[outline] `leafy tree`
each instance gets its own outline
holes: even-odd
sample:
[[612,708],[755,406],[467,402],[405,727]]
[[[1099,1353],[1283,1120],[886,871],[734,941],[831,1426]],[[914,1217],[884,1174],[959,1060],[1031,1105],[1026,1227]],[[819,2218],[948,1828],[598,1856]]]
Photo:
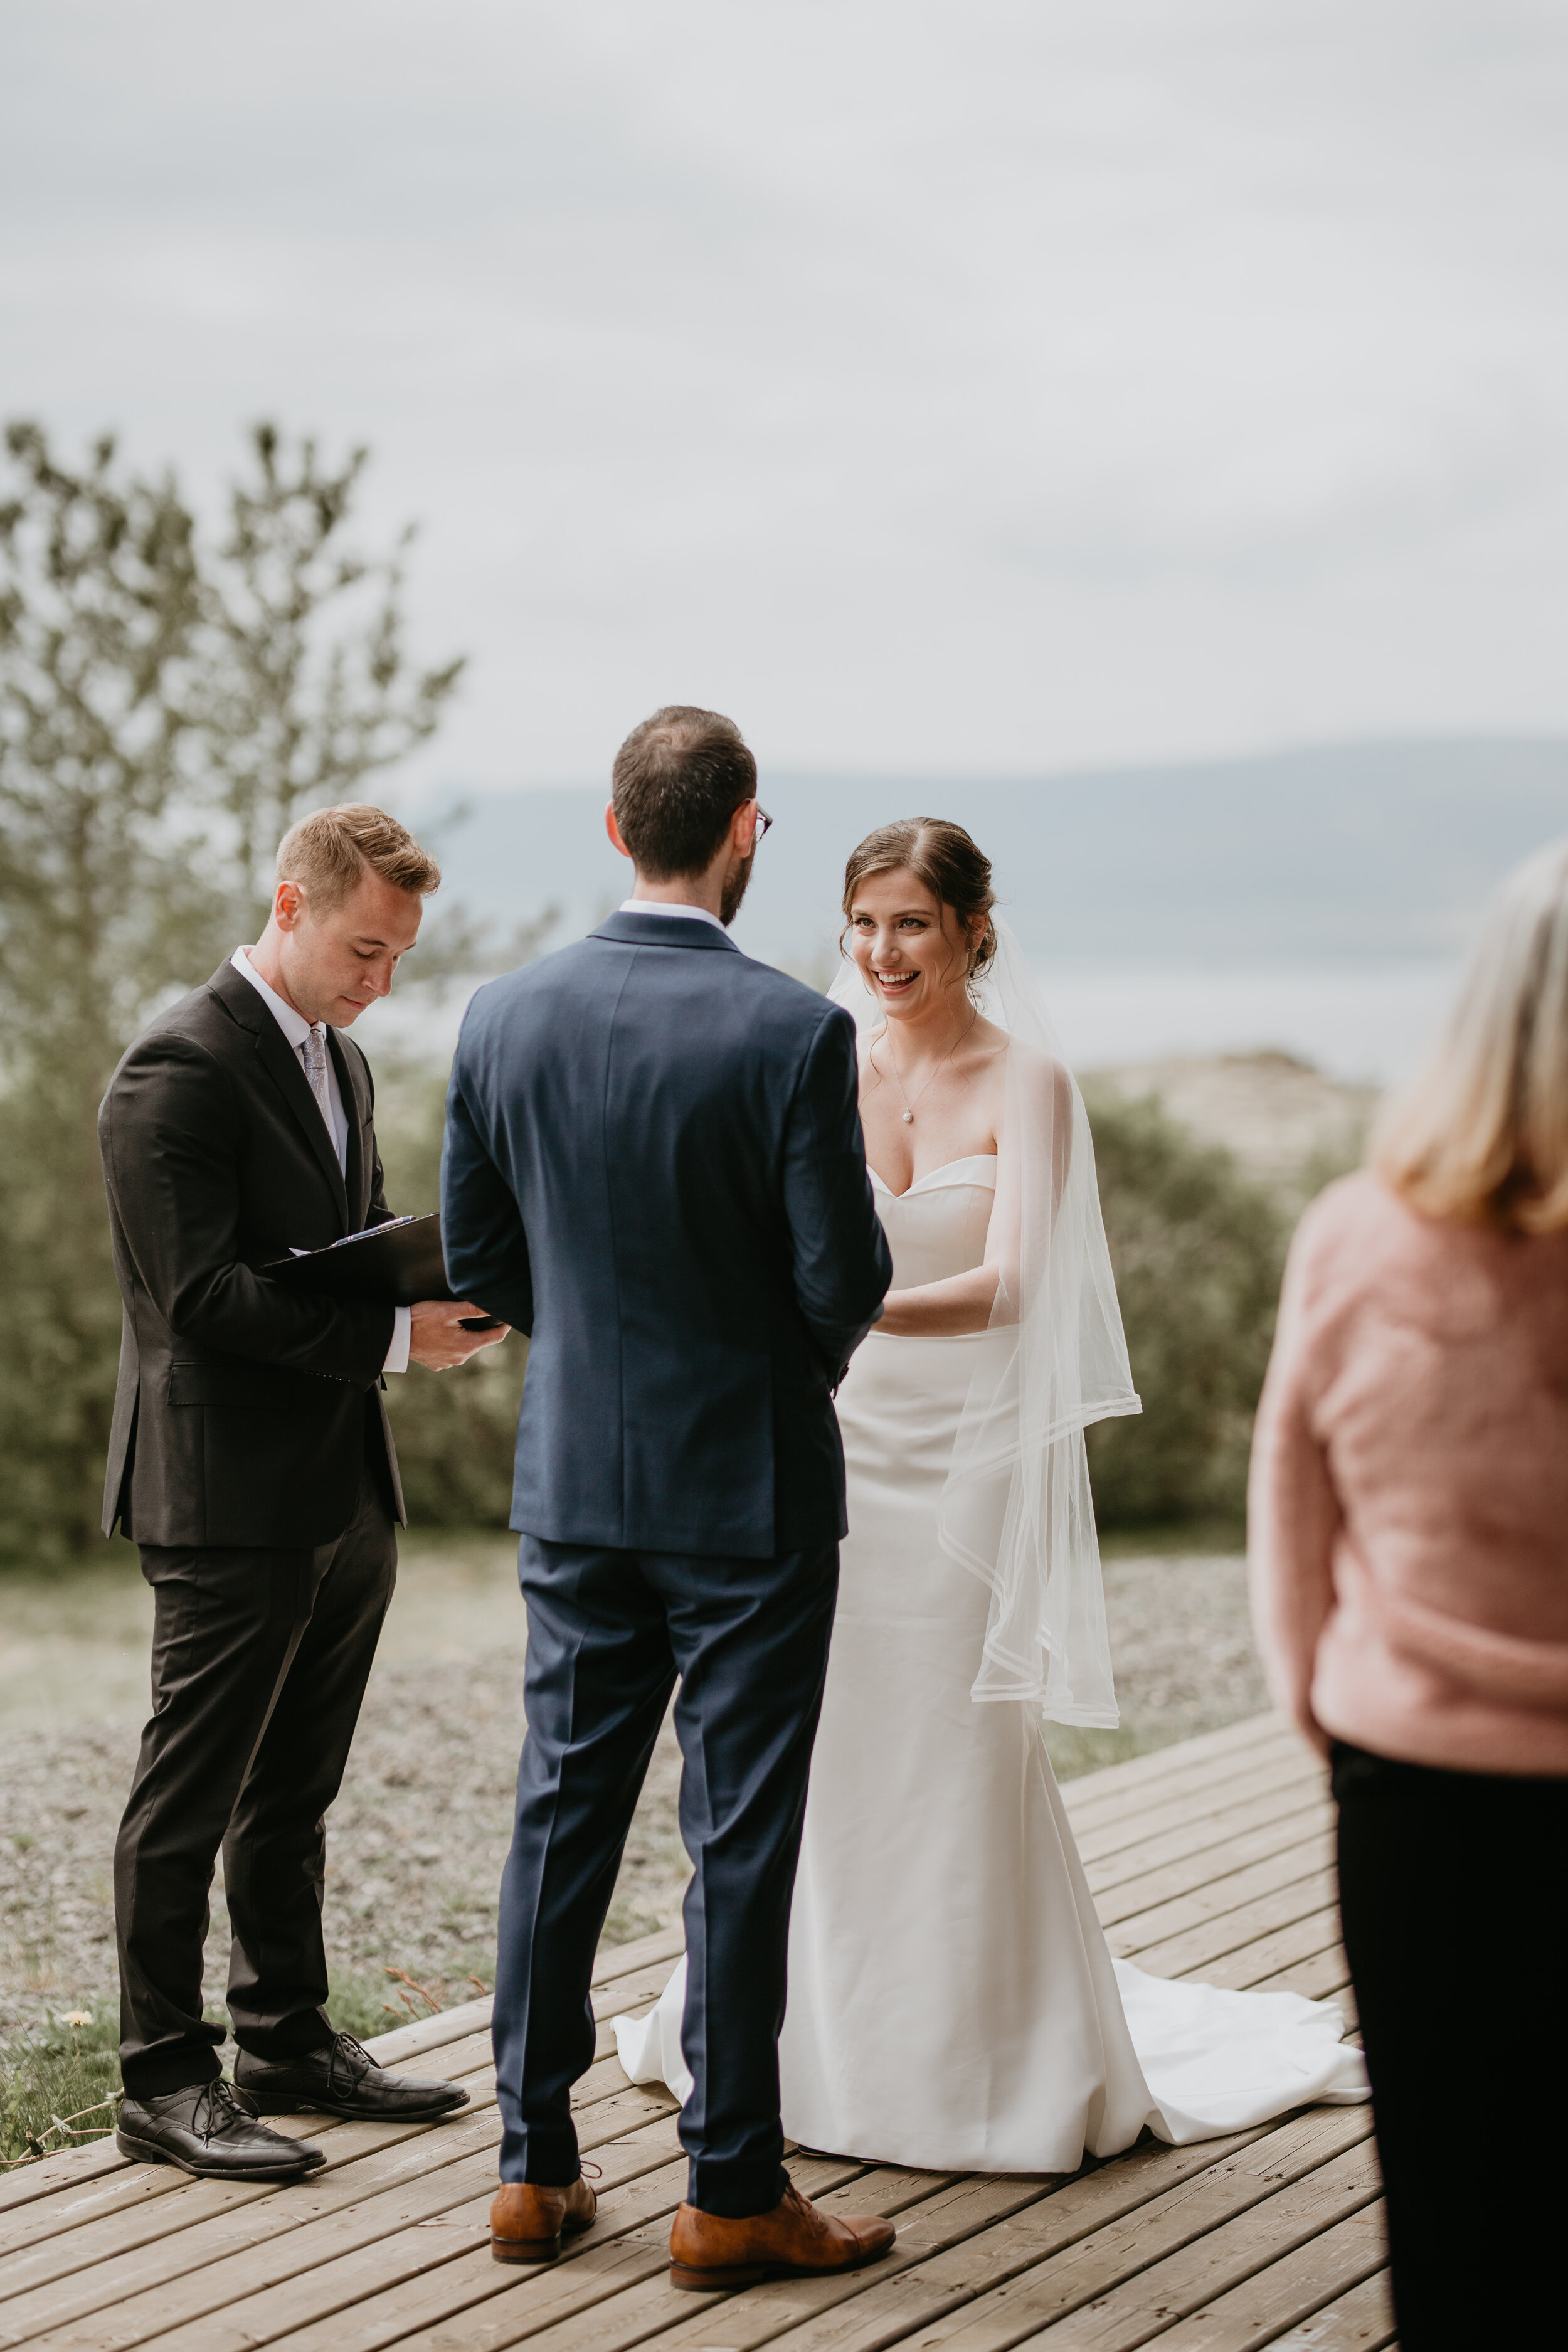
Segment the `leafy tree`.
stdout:
[[307,441],[290,454],[269,425],[251,436],[254,473],[233,488],[226,535],[209,548],[173,479],[129,469],[105,436],[76,469],[58,460],[37,424],[8,426],[0,487],[0,1440],[6,1473],[0,1549],[36,1558],[80,1549],[95,1531],[121,1327],[96,1142],[96,1108],[120,1054],[158,1005],[205,976],[250,920],[265,857],[291,817],[353,787],[431,733],[461,667],[410,672],[402,649],[402,556],[362,559],[342,542],[364,453],[333,472]]
[[5,1515],[16,1530],[50,1548],[79,1548],[95,1520],[92,1470],[106,1440],[119,1324],[95,1135],[96,1105],[120,1052],[160,995],[199,966],[210,945],[211,916],[199,835],[185,792],[186,699],[201,621],[201,591],[192,519],[171,483],[126,475],[105,437],[79,471],[56,463],[38,428],[20,424],[5,436],[13,477],[0,503],[0,1410],[7,1469]]
[[1142,1415],[1100,1423],[1088,1433],[1097,1516],[1103,1527],[1147,1524],[1205,1517],[1237,1519],[1242,1515],[1252,1419],[1270,1347],[1287,1233],[1286,1219],[1271,1195],[1245,1178],[1228,1150],[1200,1145],[1151,1097],[1132,1102],[1100,1092],[1089,1102],[1102,1206]]
[[415,532],[407,526],[390,555],[373,560],[346,544],[343,535],[369,452],[360,446],[336,469],[325,465],[312,438],[289,452],[274,425],[263,422],[250,435],[256,474],[231,488],[227,530],[207,572],[205,604],[214,642],[201,678],[201,733],[221,801],[237,826],[239,859],[252,896],[269,898],[269,860],[284,831],[307,809],[343,799],[361,779],[396,762],[433,733],[465,667],[460,658],[431,670],[410,670],[403,645],[404,560]]

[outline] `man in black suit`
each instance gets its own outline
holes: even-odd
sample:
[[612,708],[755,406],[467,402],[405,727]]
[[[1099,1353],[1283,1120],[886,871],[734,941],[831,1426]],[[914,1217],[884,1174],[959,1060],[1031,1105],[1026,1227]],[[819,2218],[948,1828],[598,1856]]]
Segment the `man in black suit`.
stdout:
[[[348,805],[306,817],[281,844],[272,912],[264,933],[139,1037],[114,1073],[99,1129],[125,1322],[102,1519],[136,1540],[154,1596],[153,1703],[114,1857],[125,2094],[118,2138],[126,2154],[222,2177],[290,2179],[323,2161],[320,2149],[266,2128],[257,2116],[307,2108],[346,2116],[430,2116],[466,2103],[457,2086],[391,2077],[328,2022],[321,1920],[325,1813],[337,1793],[394,1580],[403,1503],[381,1378],[414,1360],[443,1370],[502,1335],[463,1330],[464,1304],[346,1305],[279,1287],[258,1268],[388,1219],[367,1063],[345,1033],[414,944],[438,869],[405,830],[375,808]],[[203,2019],[202,1959],[214,1860],[221,1843],[233,1938],[228,1999],[237,2044],[234,2091],[220,2080],[221,2028]]]
[[616,757],[610,832],[637,866],[636,896],[586,940],[479,992],[465,1020],[450,1089],[442,1202],[452,1285],[532,1335],[516,1454],[513,1514],[528,1613],[527,1718],[512,1849],[502,1886],[494,2032],[503,2138],[491,2248],[502,2261],[545,2260],[594,2216],[569,2112],[570,2087],[594,2056],[589,1977],[628,1827],[665,1707],[679,1675],[682,1832],[695,1869],[685,1908],[689,1969],[683,2044],[696,2084],[680,2120],[690,2184],[672,2236],[673,2275],[681,2285],[737,2284],[765,2271],[843,2271],[885,2250],[894,2232],[882,2220],[830,2221],[792,2190],[783,2168],[777,2058],[789,1909],[846,1527],[843,1458],[831,1393],[879,1309],[891,1270],[865,1168],[850,1017],[811,990],[739,952],[725,932],[748,879],[759,821],[753,760],[729,719],[676,707],[637,729]]

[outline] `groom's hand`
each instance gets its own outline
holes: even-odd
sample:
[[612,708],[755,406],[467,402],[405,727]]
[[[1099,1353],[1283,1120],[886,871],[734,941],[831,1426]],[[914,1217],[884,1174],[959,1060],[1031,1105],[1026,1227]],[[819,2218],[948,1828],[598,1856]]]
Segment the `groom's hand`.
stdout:
[[463,1318],[479,1317],[484,1311],[470,1303],[426,1301],[415,1304],[411,1309],[409,1360],[438,1371],[458,1366],[481,1349],[499,1343],[507,1334],[508,1325],[479,1330],[463,1329]]

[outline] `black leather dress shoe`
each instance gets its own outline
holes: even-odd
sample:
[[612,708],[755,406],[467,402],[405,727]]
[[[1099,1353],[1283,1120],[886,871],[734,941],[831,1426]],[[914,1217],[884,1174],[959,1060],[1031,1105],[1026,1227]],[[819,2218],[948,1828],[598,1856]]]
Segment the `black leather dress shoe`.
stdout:
[[341,2032],[328,2047],[288,2061],[269,2062],[241,2050],[235,2063],[236,2082],[262,2114],[320,2112],[347,2118],[382,2120],[426,2120],[450,2113],[468,2104],[468,2095],[459,2084],[391,2074],[380,2068],[358,2042]]
[[221,2079],[142,2100],[124,2096],[116,2135],[119,2150],[134,2160],[174,2164],[194,2176],[265,2181],[294,2180],[320,2168],[326,2160],[322,2150],[308,2142],[290,2139],[259,2124],[254,2104]]

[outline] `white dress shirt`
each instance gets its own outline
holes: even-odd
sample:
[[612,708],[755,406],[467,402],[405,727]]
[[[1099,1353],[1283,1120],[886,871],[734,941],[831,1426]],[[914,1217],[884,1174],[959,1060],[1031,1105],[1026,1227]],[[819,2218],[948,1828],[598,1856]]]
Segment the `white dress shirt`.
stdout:
[[[312,1025],[269,986],[250,961],[250,950],[243,946],[237,948],[230,960],[233,968],[246,979],[264,1001],[305,1072],[304,1048]],[[349,1124],[330,1046],[326,1055],[327,1123],[341,1170],[346,1174]],[[411,1333],[411,1310],[405,1306],[395,1307],[395,1328],[383,1371],[400,1374],[407,1370]]]
[[678,903],[640,899],[634,898],[621,903],[618,911],[623,912],[696,919],[709,923],[723,931],[727,929],[716,915],[705,908]]

